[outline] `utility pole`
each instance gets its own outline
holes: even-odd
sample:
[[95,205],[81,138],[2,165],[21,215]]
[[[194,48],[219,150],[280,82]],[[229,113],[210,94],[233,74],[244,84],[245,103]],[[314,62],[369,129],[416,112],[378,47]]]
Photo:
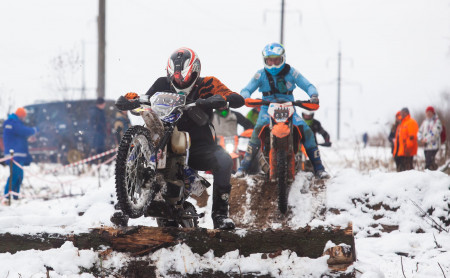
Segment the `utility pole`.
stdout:
[[284,45],[283,44],[284,40],[284,14],[285,0],[282,0],[281,5],[281,25],[280,29],[281,27],[280,34],[280,44]]
[[338,56],[338,68],[337,87],[337,138],[339,141],[340,137],[340,114],[341,106],[340,108],[341,88],[341,51],[339,47]]
[[[337,128],[336,132],[337,136],[337,140],[340,140],[340,135],[341,113],[341,86],[344,85],[355,85],[359,87],[360,93],[362,92],[362,87],[359,83],[342,81],[342,63],[346,61],[346,60],[351,62],[351,66],[353,63],[352,59],[346,58],[342,58],[342,56],[341,47],[339,46],[338,52],[337,63],[338,67],[337,80],[334,80],[330,82],[324,83],[326,84],[330,84],[336,82],[337,84]],[[330,58],[329,60],[328,58],[327,67],[330,61],[331,60],[335,60],[334,58]]]
[[[281,15],[280,17],[281,21],[280,26],[280,39],[279,43],[282,44],[284,44],[284,29],[285,9],[285,0],[281,0]],[[297,13],[299,17],[299,22],[301,25],[302,19],[302,14],[300,10],[294,10],[290,9],[287,13]],[[279,10],[265,10],[264,13],[263,20],[265,24],[266,22],[266,14],[269,12],[273,12],[277,13],[280,12]]]
[[106,0],[99,0],[99,5],[98,28],[98,69],[97,92],[97,97],[105,97],[105,68],[106,56],[105,52],[106,40],[106,29],[105,31],[106,15],[105,8],[106,4]]

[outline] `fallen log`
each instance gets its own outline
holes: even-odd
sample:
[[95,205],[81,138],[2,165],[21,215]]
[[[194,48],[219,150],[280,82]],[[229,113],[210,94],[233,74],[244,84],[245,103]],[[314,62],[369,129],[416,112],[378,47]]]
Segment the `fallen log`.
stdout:
[[[237,249],[241,255],[246,256],[257,253],[262,253],[262,258],[272,258],[280,255],[282,250],[291,250],[301,257],[317,258],[327,254],[331,257],[327,260],[331,273],[321,277],[354,277],[354,273],[343,272],[356,260],[354,239],[351,224],[345,229],[336,228],[332,229],[307,227],[295,230],[290,229],[268,230],[246,230],[228,231],[201,229],[162,228],[141,226],[116,228],[108,227],[95,228],[86,233],[65,235],[61,234],[50,234],[46,233],[17,235],[8,233],[0,234],[0,253],[8,252],[13,253],[20,251],[33,249],[40,250],[46,250],[62,246],[67,241],[71,241],[78,249],[85,249],[104,250],[106,245],[109,251],[128,252],[135,257],[135,261],[123,269],[125,277],[140,277],[140,272],[154,273],[155,266],[145,260],[140,262],[139,256],[151,253],[159,249],[176,245],[183,242],[190,247],[193,253],[202,255],[212,249],[215,256],[220,257],[226,253]],[[252,277],[252,273],[248,273],[243,276],[237,274],[233,276],[229,273],[221,273],[214,270],[204,270],[204,273],[193,274],[185,277]],[[338,245],[324,251],[325,246],[329,240]]]
[[145,255],[162,248],[173,246],[180,243],[184,243],[190,247],[192,252],[202,255],[212,249],[215,256],[220,257],[226,253],[237,249],[241,255],[246,256],[257,253],[270,254],[275,254],[283,250],[290,250],[294,252],[300,257],[318,258],[324,255],[324,247],[329,240],[335,243],[348,246],[344,252],[329,251],[325,254],[330,255],[329,264],[350,265],[356,259],[354,238],[351,224],[345,229],[336,228],[332,229],[307,227],[295,230],[290,229],[266,230],[246,230],[228,231],[201,229],[164,228],[140,226],[115,228],[111,227],[93,228],[89,233],[73,234],[67,235],[46,233],[17,235],[6,233],[0,235],[0,253],[8,252],[13,253],[20,251],[33,249],[44,250],[60,247],[66,241],[71,241],[78,249],[90,249],[99,250],[101,246],[106,246],[115,251],[128,252],[134,255]]
[[266,230],[255,230],[227,231],[202,229],[161,228],[154,227],[137,226],[120,228],[104,227],[91,229],[89,233],[74,234],[68,235],[42,233],[29,235],[0,234],[0,252],[7,252],[14,253],[18,251],[32,249],[45,250],[59,247],[66,241],[72,241],[76,247],[83,249],[92,249],[97,250],[101,245],[111,247],[114,251],[127,252],[139,255],[147,254],[158,249],[175,245],[182,242],[188,245],[194,253],[203,254],[212,249],[215,255],[220,257],[226,253],[238,249],[241,255],[247,256],[254,253],[272,253],[282,250],[289,250],[296,252],[298,256],[316,258],[322,256],[326,243],[330,240],[337,244],[344,243],[352,247],[353,260],[355,258],[354,247],[354,240],[351,226],[345,229],[326,229],[322,227],[313,229],[309,227],[294,230],[290,229]]

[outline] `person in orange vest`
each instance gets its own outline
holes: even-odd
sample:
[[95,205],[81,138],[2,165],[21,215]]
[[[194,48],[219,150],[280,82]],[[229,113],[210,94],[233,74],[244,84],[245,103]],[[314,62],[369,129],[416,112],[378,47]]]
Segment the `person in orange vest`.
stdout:
[[397,171],[399,172],[413,169],[413,157],[417,154],[418,146],[418,142],[417,137],[419,128],[417,123],[410,115],[408,108],[403,108],[401,111],[401,115],[402,119],[400,123],[397,128],[396,133],[394,144],[394,151],[393,153],[394,157],[397,157],[398,161]]

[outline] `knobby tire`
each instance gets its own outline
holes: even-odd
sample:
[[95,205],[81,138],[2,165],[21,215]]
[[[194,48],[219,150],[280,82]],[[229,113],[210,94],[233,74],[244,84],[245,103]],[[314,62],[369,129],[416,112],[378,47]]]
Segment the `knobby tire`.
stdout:
[[[149,148],[153,153],[155,148],[152,143],[151,134],[149,130],[142,126],[131,126],[125,133],[121,140],[118,150],[116,161],[115,175],[116,193],[121,210],[131,218],[137,218],[143,215],[147,202],[152,198],[154,194],[153,190],[145,196],[140,196],[146,199],[144,200],[138,200],[138,203],[133,202],[133,197],[129,195],[130,190],[133,196],[136,192],[137,187],[141,188],[144,186],[143,182],[140,184],[133,184],[129,181],[127,185],[127,175],[131,175],[127,171],[127,162],[129,159],[129,155],[133,148],[137,146],[132,146],[133,138],[140,135],[144,136],[148,143]],[[136,171],[136,175],[141,175],[144,170],[144,166],[138,161],[136,167],[140,167]],[[144,177],[140,180],[143,181]],[[145,190],[152,190],[150,189],[144,189]]]
[[284,150],[279,150],[277,153],[277,169],[278,191],[278,206],[281,213],[285,214],[287,211],[287,206],[288,200],[287,200],[288,178],[288,165],[286,151]]

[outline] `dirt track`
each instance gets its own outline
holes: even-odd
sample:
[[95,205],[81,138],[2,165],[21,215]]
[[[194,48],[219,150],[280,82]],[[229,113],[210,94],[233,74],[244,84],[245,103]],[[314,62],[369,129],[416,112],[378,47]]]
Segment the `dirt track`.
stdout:
[[[278,191],[276,183],[270,183],[265,181],[263,177],[255,176],[248,179],[239,179],[231,178],[232,188],[230,199],[230,216],[235,222],[237,227],[244,228],[255,228],[260,229],[273,228],[282,228],[287,227],[292,215],[289,207],[286,215],[281,214],[278,209]],[[305,185],[308,189],[307,190],[312,198],[316,199],[313,218],[322,218],[326,210],[324,205],[326,188],[324,181],[314,181]]]
[[[275,227],[271,223],[276,223],[277,228],[280,224],[282,227],[286,226],[289,219],[289,211],[286,216],[281,214],[278,209],[277,196],[277,189],[276,184],[265,182],[263,178],[257,177],[252,178],[253,183],[248,185],[245,179],[232,179],[232,189],[230,199],[230,216],[235,222],[238,227],[243,228],[255,228],[262,229]],[[246,213],[248,217],[244,217]]]

